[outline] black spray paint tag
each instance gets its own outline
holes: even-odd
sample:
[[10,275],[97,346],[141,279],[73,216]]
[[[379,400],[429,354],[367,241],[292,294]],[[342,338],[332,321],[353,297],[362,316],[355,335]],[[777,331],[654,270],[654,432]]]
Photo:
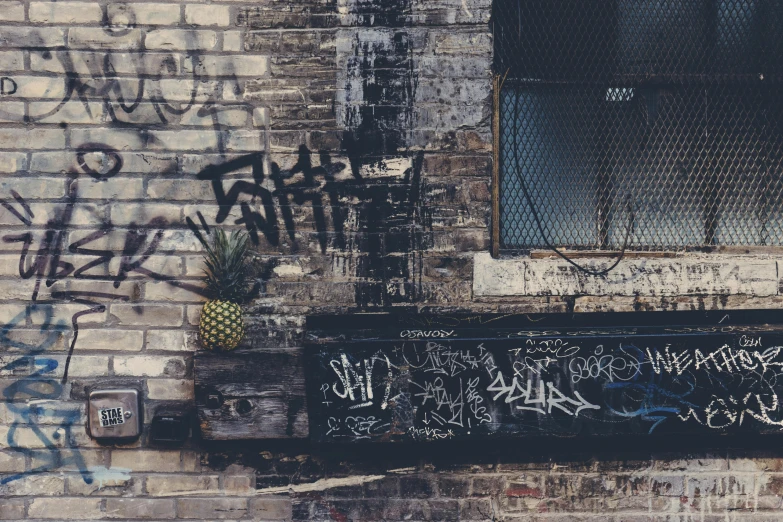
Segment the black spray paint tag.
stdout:
[[124,424],[124,416],[123,409],[120,407],[104,409],[98,411],[100,427],[111,427]]

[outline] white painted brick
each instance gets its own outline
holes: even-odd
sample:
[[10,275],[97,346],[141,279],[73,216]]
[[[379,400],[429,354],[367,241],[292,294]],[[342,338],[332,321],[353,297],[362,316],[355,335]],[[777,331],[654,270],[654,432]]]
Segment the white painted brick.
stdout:
[[36,498],[31,501],[28,510],[28,514],[30,518],[53,519],[68,519],[91,520],[104,518],[105,514],[101,510],[102,499],[97,499],[85,498],[60,498]]
[[226,146],[226,150],[231,151],[243,151],[256,152],[264,149],[264,141],[265,135],[264,131],[259,131],[237,130],[228,132],[228,140]]
[[[177,157],[173,155],[145,152],[119,152],[118,154],[122,162],[121,174],[127,174],[151,172],[157,174],[171,172],[177,169]],[[31,170],[50,173],[82,172],[79,159],[74,152],[56,152],[32,153]],[[84,152],[81,158],[85,165],[94,171],[105,173],[112,169],[114,165],[114,156],[103,152]],[[82,129],[71,131],[72,141],[84,144],[86,139],[99,137],[100,131]],[[122,138],[131,135],[122,133],[118,135],[109,130],[104,136],[106,140],[110,139],[117,144],[122,144]],[[117,178],[112,178],[112,184],[120,180]]]
[[4,174],[12,174],[18,171],[25,170],[27,167],[27,155],[22,152],[0,152],[0,171]]
[[108,129],[80,128],[70,130],[71,144],[74,148],[93,143],[100,143],[119,151],[130,150],[146,150],[146,140],[137,130],[129,129]]
[[147,478],[146,487],[148,493],[153,496],[170,496],[173,494],[185,494],[189,492],[199,492],[219,489],[218,479],[218,475],[199,475],[195,476],[183,475],[151,475]]
[[178,305],[155,305],[111,304],[111,315],[113,319],[124,325],[143,326],[178,326],[182,325],[183,319],[183,307]]
[[[71,358],[68,368],[68,373],[69,377],[91,377],[108,376],[109,356],[89,356],[74,354]],[[65,369],[67,355],[60,355],[54,356],[47,354],[45,359],[53,359],[58,361],[58,366],[54,371],[46,374],[56,377],[62,377]],[[77,348],[81,339],[77,339]],[[42,362],[38,367],[44,366]]]
[[199,324],[200,317],[203,306],[201,305],[188,305],[186,311],[187,321],[189,325],[194,325],[194,326]]
[[81,199],[109,199],[113,200],[134,199],[142,199],[144,194],[143,185],[143,180],[111,177],[109,181],[101,181],[85,176],[81,176],[78,181],[78,197]]
[[83,478],[78,473],[68,477],[67,481],[69,494],[71,495],[90,496],[94,497],[101,496],[142,496],[142,479],[138,476],[132,476],[128,473],[122,472],[118,470],[109,470],[102,466],[90,466],[90,470],[99,477],[99,480],[95,480],[90,484],[85,483]]
[[20,149],[24,150],[35,149],[56,149],[65,147],[65,132],[60,129],[51,129],[33,128],[20,133],[18,129],[6,128],[0,128],[0,148],[5,149]]
[[[31,427],[20,426],[15,429],[12,435],[10,443],[8,438],[9,426],[0,426],[0,450],[7,450],[13,448],[29,448],[34,449],[46,448],[48,443],[41,439]],[[58,427],[38,426],[44,434],[50,440],[52,445],[56,447],[63,447],[65,437],[62,436],[54,437],[56,431],[60,435],[64,435],[64,430]]]
[[127,376],[161,377],[165,376],[172,377],[184,377],[186,370],[185,358],[172,356],[160,356],[151,355],[147,356],[114,356],[114,371],[116,375]]
[[17,89],[14,95],[15,99],[33,99],[38,98],[62,100],[65,96],[67,86],[66,81],[63,77],[51,76],[42,77],[26,76],[14,76],[13,80],[16,84]]
[[0,451],[0,472],[6,473],[11,472],[15,473],[24,470],[25,465],[24,462],[25,459],[23,455],[17,452],[10,452]]
[[197,73],[207,76],[248,77],[261,77],[267,75],[269,66],[269,60],[267,56],[247,55],[232,55],[230,56],[202,56],[195,60],[186,60],[183,67],[186,72],[192,72],[194,68]]
[[148,25],[176,25],[180,20],[180,4],[152,3],[110,3],[107,7],[107,16],[110,24],[117,26]]
[[151,138],[148,147],[158,150],[204,151],[209,152],[218,150],[218,138],[213,130],[202,130],[156,131],[150,131]]
[[246,125],[248,120],[248,108],[244,106],[222,106],[218,105],[210,106],[207,111],[203,106],[199,105],[194,107],[181,116],[180,124],[184,126],[190,126],[211,127],[217,124],[223,127],[241,127]]
[[15,122],[25,122],[25,105],[23,102],[9,101],[0,101],[0,122],[8,123]]
[[122,33],[112,34],[108,33],[101,28],[85,27],[74,27],[69,29],[68,38],[68,47],[76,49],[115,49],[119,50],[138,49],[141,47],[141,30],[137,29],[131,29],[126,33]]
[[[60,304],[48,305],[36,304],[30,315],[32,325],[40,325],[48,322],[55,324],[61,322],[66,325],[70,325],[74,315],[80,312],[84,312],[92,308],[91,306],[76,304]],[[81,315],[78,320],[80,325],[95,324],[105,323],[107,315],[105,311]]]
[[236,52],[243,51],[243,46],[242,33],[239,31],[225,31],[223,34],[223,51],[230,52]]
[[[778,284],[776,262],[771,259],[745,259],[729,256],[690,256],[675,259],[645,258],[623,259],[617,267],[603,277],[592,276],[579,271],[564,261],[553,259],[492,259],[489,254],[483,253],[475,255],[473,290],[475,296],[552,295],[589,295],[666,296],[714,294],[744,294],[758,296],[773,296],[777,294]],[[582,263],[595,271],[614,263],[613,259],[591,259]]]
[[65,184],[63,179],[38,177],[26,178],[4,177],[6,178],[0,178],[0,192],[7,193],[11,190],[15,190],[26,198],[33,199],[44,197],[45,198],[58,198],[65,195]]
[[139,224],[144,224],[149,223],[156,219],[164,219],[168,224],[181,222],[182,207],[175,205],[163,203],[124,203],[113,205],[111,211],[111,222],[116,226],[126,226],[132,223]]
[[194,381],[191,379],[147,379],[147,386],[148,392],[147,396],[149,399],[160,400],[194,400]]
[[168,50],[192,50],[209,51],[215,49],[217,42],[217,37],[214,31],[191,30],[169,29],[161,29],[148,32],[145,41],[145,45],[147,49]]
[[4,495],[15,496],[42,496],[49,497],[64,494],[65,481],[63,477],[49,475],[29,475],[10,482],[4,486],[2,490]]
[[183,471],[182,458],[180,452],[175,450],[126,450],[120,449],[111,451],[111,468],[130,470],[137,472],[151,471],[161,473]]
[[29,9],[29,18],[31,22],[50,24],[84,24],[97,23],[101,21],[103,17],[101,6],[97,3],[79,2],[61,2],[31,2]]
[[269,109],[265,107],[261,107],[259,108],[255,108],[253,112],[253,125],[256,127],[267,127],[270,123]]
[[62,46],[65,42],[65,33],[62,29],[56,28],[43,28],[0,26],[0,48],[5,48],[4,50],[12,48],[46,47],[48,48]]
[[[216,222],[217,213],[222,209],[216,204],[206,205],[208,204],[201,204],[199,205],[190,205],[185,207],[184,211],[186,216],[195,216],[197,211],[200,211],[204,217],[207,224],[211,226],[217,226],[222,224]],[[232,223],[236,220],[242,218],[242,213],[240,205],[234,205],[230,210],[223,223]],[[253,211],[259,212],[264,216],[264,210],[257,197],[253,202],[250,197],[241,196],[239,201],[248,203]],[[225,186],[230,186],[228,181]]]
[[[149,281],[145,283],[145,300],[150,301],[179,302],[191,303],[196,302],[202,302],[207,299],[194,291],[184,288],[179,288],[166,282],[155,282]],[[186,284],[199,288],[203,286],[200,282],[192,281],[185,281]]]
[[194,339],[195,332],[188,332],[180,330],[148,330],[146,336],[145,349],[148,351],[155,350],[185,352],[193,352],[197,348],[197,344]]
[[[175,277],[181,275],[182,271],[182,259],[173,255],[153,255],[146,258],[141,268],[149,270],[158,275]],[[109,272],[113,274],[118,273],[120,267],[121,259],[116,257],[109,262]],[[131,273],[129,277],[147,277]]]
[[166,179],[152,180],[148,181],[147,194],[150,198],[183,201],[204,201],[213,202],[215,197],[211,182],[207,180],[200,180],[192,179]]
[[[0,71],[6,74],[10,72],[20,71],[24,69],[24,56],[22,51],[0,51]],[[0,9],[2,9],[1,5]]]
[[[107,79],[103,77],[93,78],[93,70],[104,70],[104,61],[108,59],[110,69],[118,74],[137,76],[144,74],[166,76],[176,76],[180,71],[181,55],[174,53],[145,53],[141,55],[137,53],[117,52],[107,53],[103,52],[81,51],[68,49],[67,51],[57,51],[45,53],[30,50],[30,67],[32,71],[63,74],[67,72],[80,75],[81,81],[93,85],[106,84]],[[148,80],[145,85],[151,84]]]
[[143,332],[131,330],[97,329],[80,329],[76,345],[79,350],[100,350],[123,351],[141,351],[143,344]]
[[29,107],[30,117],[31,121],[42,123],[94,124],[100,124],[106,121],[106,115],[104,109],[104,104],[100,102],[89,102],[85,103],[80,100],[74,99],[62,105],[58,101],[35,102],[31,102]]
[[212,4],[208,5],[190,4],[185,6],[185,23],[200,26],[228,26],[231,22],[231,14],[229,6]]
[[20,1],[0,1],[0,22],[22,22],[25,20],[24,3]]
[[[174,102],[178,101],[187,103],[196,102],[200,104],[209,101],[214,101],[220,98],[222,87],[221,82],[208,80],[200,81],[196,83],[191,79],[163,79],[150,86],[150,89],[168,102]],[[193,60],[186,58],[185,63]]]

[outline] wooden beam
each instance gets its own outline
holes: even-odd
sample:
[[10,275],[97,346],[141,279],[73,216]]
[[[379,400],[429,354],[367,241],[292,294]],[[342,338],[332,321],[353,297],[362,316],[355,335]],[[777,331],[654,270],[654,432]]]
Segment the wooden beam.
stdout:
[[282,349],[248,353],[200,353],[195,356],[194,366],[197,407],[202,436],[206,440],[276,439],[307,438],[308,426],[302,349]]

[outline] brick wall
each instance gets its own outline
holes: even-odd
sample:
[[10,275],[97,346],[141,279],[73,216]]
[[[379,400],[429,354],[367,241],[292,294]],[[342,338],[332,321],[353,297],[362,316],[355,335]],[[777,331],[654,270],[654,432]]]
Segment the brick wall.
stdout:
[[[243,349],[299,346],[305,314],[407,306],[433,311],[449,309],[539,311],[779,306],[777,270],[759,287],[746,272],[732,270],[749,262],[729,255],[713,283],[682,287],[655,279],[641,293],[632,285],[605,288],[553,277],[514,260],[509,268],[482,257],[489,247],[491,123],[489,0],[232,0],[209,2],[0,1],[0,393],[0,519],[220,519],[577,520],[609,509],[620,520],[759,520],[780,507],[780,459],[721,455],[619,458],[606,452],[572,461],[461,449],[458,464],[453,455],[358,459],[313,452],[306,442],[214,447],[191,441],[182,449],[157,448],[149,440],[148,422],[159,409],[192,406],[194,333],[200,307],[200,248],[194,233],[218,225],[250,231],[262,292],[248,309],[249,333]],[[128,445],[98,445],[85,431],[86,392],[102,384],[138,387],[145,398],[145,434]],[[752,257],[769,271],[776,261],[768,254]]]

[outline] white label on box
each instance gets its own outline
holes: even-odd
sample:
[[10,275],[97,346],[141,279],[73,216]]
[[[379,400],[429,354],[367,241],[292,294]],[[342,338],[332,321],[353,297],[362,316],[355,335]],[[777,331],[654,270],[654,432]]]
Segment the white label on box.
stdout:
[[119,407],[114,408],[104,409],[98,411],[100,424],[101,427],[110,427],[118,425],[124,424],[123,408]]

